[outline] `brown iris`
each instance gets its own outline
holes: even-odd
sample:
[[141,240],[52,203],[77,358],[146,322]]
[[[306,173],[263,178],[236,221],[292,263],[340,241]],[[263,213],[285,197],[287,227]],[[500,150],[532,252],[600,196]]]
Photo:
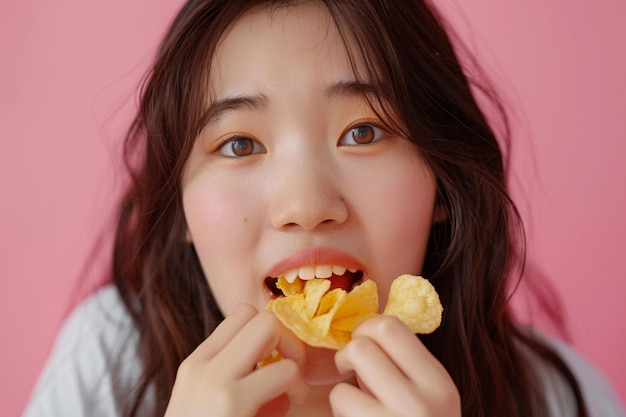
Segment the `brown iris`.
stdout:
[[373,127],[368,125],[363,125],[352,128],[352,137],[355,143],[362,144],[366,144],[370,143],[374,140],[375,136],[375,132]]
[[245,156],[253,154],[254,149],[254,144],[252,139],[243,137],[241,138],[237,138],[231,141],[231,149],[234,155],[239,156]]

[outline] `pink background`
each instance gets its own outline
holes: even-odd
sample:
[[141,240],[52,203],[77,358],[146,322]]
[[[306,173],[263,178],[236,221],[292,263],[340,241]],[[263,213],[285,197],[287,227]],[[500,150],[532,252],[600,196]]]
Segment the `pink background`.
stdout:
[[[1,362],[0,385],[0,416],[17,416],[25,404],[59,326],[69,310],[99,278],[98,262],[86,263],[95,240],[108,223],[121,181],[117,161],[119,139],[135,104],[135,87],[150,62],[155,46],[181,0],[87,1],[80,0],[34,1],[4,0],[0,5],[0,242],[0,257],[3,273],[0,295]],[[551,279],[563,298],[573,344],[608,377],[626,403],[626,334],[624,320],[626,313],[626,185],[626,41],[626,1],[555,0],[551,2],[462,0],[446,0],[446,6],[469,43],[478,50],[514,112],[515,133],[514,190],[528,227],[530,257]]]

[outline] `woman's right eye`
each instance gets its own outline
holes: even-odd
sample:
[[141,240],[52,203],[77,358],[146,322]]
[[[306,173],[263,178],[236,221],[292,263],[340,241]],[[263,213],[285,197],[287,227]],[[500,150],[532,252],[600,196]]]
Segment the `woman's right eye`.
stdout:
[[232,137],[228,139],[219,147],[218,152],[224,156],[234,158],[243,157],[266,152],[266,149],[260,143],[253,139],[246,137]]

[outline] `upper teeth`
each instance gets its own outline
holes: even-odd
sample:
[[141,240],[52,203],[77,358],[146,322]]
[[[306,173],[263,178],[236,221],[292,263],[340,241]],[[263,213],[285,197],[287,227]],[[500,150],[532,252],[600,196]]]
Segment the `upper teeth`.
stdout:
[[333,274],[338,275],[343,275],[348,270],[353,273],[356,272],[356,269],[348,269],[344,267],[336,265],[315,265],[311,266],[306,266],[295,268],[285,272],[282,276],[290,283],[293,283],[297,277],[303,280],[308,280],[316,278],[330,278]]

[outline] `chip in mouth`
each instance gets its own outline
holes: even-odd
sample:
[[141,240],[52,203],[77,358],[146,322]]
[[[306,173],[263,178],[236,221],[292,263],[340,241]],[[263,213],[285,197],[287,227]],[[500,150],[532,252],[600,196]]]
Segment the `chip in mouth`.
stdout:
[[[308,345],[333,349],[340,349],[351,340],[351,333],[361,322],[379,315],[379,306],[377,286],[373,280],[362,281],[363,274],[356,272],[348,276],[332,279],[316,278],[304,281],[297,278],[291,283],[283,277],[266,280],[266,285],[271,288],[276,297],[269,301],[267,309],[274,312],[278,319],[299,338]],[[431,333],[440,325],[443,308],[438,295],[430,282],[422,277],[406,274],[398,277],[392,282],[386,306],[382,314],[398,316],[414,333]]]
[[[307,281],[297,278],[291,282],[290,282],[282,276],[278,278],[269,277],[265,279],[265,284],[271,293],[273,298],[281,297],[294,294],[295,293],[303,292],[304,286]],[[330,286],[329,290],[340,288],[348,292],[354,287],[362,282],[364,274],[359,270],[353,271],[346,270],[343,274],[339,275],[333,273],[330,277],[324,279],[330,281]]]

